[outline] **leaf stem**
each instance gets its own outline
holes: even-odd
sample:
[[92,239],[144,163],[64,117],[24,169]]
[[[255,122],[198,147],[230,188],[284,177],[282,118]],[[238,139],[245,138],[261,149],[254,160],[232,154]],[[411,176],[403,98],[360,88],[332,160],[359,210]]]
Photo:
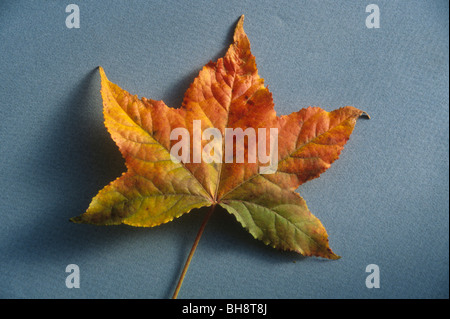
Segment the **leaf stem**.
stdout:
[[172,297],[172,299],[177,299],[178,294],[184,279],[186,273],[192,258],[199,242],[206,225],[209,219],[215,208],[215,204],[210,207],[210,208],[204,219],[196,237],[190,252],[186,261],[182,272],[177,285],[174,293]]

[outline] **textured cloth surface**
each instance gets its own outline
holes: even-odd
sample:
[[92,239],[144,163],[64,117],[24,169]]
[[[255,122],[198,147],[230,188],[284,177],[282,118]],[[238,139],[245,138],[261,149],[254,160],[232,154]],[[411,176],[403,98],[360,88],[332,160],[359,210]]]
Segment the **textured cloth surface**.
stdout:
[[[377,1],[380,11],[380,28],[366,28],[366,1],[153,1],[82,1],[78,2],[80,10],[80,29],[66,28],[66,3],[59,1],[1,1],[0,6],[0,298],[167,298],[171,295],[206,211],[193,212],[165,225],[150,229],[121,226],[101,227],[69,223],[69,218],[83,213],[98,190],[120,175],[125,168],[123,159],[103,125],[98,66],[103,66],[110,80],[132,93],[165,102],[170,106],[179,106],[184,93],[203,65],[222,56],[231,42],[235,24],[240,15],[245,14],[244,28],[249,37],[260,73],[273,95],[277,114],[288,114],[310,104],[332,110],[349,104],[371,114],[371,120],[360,119],[339,160],[319,178],[301,186],[298,191],[328,231],[331,247],[342,259],[334,261],[300,257],[293,253],[280,252],[255,240],[225,210],[216,211],[207,226],[191,264],[179,296],[185,298],[449,298],[449,292],[449,53],[448,1]],[[80,289],[68,289],[65,284],[67,264],[78,264],[80,271]],[[368,264],[377,264],[380,270],[380,288],[368,289],[365,284]]]

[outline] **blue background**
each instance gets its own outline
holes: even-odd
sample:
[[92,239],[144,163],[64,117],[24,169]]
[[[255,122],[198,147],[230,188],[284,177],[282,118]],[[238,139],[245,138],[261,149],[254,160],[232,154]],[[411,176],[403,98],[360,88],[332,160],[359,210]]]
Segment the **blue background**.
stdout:
[[[244,27],[250,39],[260,73],[273,94],[277,114],[287,114],[312,104],[331,110],[350,104],[370,113],[372,120],[361,119],[339,160],[321,177],[301,186],[299,190],[313,213],[322,221],[328,232],[332,249],[343,258],[337,261],[300,257],[294,253],[277,251],[253,239],[225,210],[216,211],[206,228],[179,294],[179,298],[449,298],[449,9],[447,1],[96,1],[78,0],[81,17],[80,29],[68,29],[65,24],[67,1],[0,1],[0,298],[166,298],[171,296],[205,212],[201,210],[185,215],[170,223],[151,229],[122,226],[102,227],[69,223],[69,218],[83,213],[98,190],[120,175],[125,168],[120,154],[103,125],[98,66],[103,66],[110,80],[134,94],[164,101],[170,106],[179,106],[184,93],[203,65],[222,56],[231,42],[233,30],[240,15],[246,15]],[[73,263],[80,267],[82,286],[78,289],[65,288],[66,266]],[[367,29],[365,6],[374,2],[380,7],[380,29]],[[366,266],[373,263],[380,267],[380,289],[366,289]]]

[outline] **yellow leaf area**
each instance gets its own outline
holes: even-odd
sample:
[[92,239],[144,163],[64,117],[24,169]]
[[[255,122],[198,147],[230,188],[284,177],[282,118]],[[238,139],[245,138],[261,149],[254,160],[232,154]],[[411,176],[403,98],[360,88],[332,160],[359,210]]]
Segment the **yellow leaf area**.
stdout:
[[[256,238],[276,248],[295,251],[306,256],[318,256],[331,259],[340,258],[329,249],[327,233],[321,222],[309,210],[304,200],[295,191],[299,185],[320,175],[337,159],[353,130],[357,119],[364,112],[349,106],[329,112],[317,107],[309,107],[285,116],[276,116],[271,94],[258,74],[255,59],[250,50],[250,42],[243,28],[243,15],[236,25],[233,42],[223,58],[205,65],[186,92],[180,109],[170,108],[163,102],[138,97],[129,93],[107,79],[104,70],[100,69],[105,125],[126,161],[127,172],[105,187],[96,195],[85,213],[70,220],[75,222],[101,225],[126,224],[134,226],[150,227],[166,223],[196,208],[219,205],[230,213]],[[174,161],[171,155],[171,148],[180,141],[171,139],[171,131],[179,127],[188,131],[192,140],[194,121],[201,121],[201,131],[211,128],[218,129],[224,137],[226,128],[259,129],[277,128],[278,132],[278,160],[276,170],[273,174],[261,174],[259,161],[229,162],[224,160],[217,162]],[[249,156],[247,143],[244,150],[245,158]],[[210,141],[202,140],[202,148]],[[191,142],[191,159],[194,150]]]

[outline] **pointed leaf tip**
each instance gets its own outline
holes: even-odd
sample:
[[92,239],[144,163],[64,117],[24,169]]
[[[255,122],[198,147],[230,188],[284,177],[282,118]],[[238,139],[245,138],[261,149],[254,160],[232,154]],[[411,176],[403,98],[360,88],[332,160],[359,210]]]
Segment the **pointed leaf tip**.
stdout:
[[246,36],[246,35],[243,28],[244,19],[244,15],[241,15],[241,16],[238,21],[236,26],[233,39],[235,42],[239,40],[241,37]]
[[363,110],[360,116],[368,119],[371,119],[370,115],[368,113],[364,111]]
[[80,216],[75,216],[77,217],[73,217],[69,219],[70,222],[77,223],[81,223],[82,221],[82,217]]
[[106,79],[107,81],[107,78],[103,68],[100,66],[99,65],[98,69],[102,79]]

